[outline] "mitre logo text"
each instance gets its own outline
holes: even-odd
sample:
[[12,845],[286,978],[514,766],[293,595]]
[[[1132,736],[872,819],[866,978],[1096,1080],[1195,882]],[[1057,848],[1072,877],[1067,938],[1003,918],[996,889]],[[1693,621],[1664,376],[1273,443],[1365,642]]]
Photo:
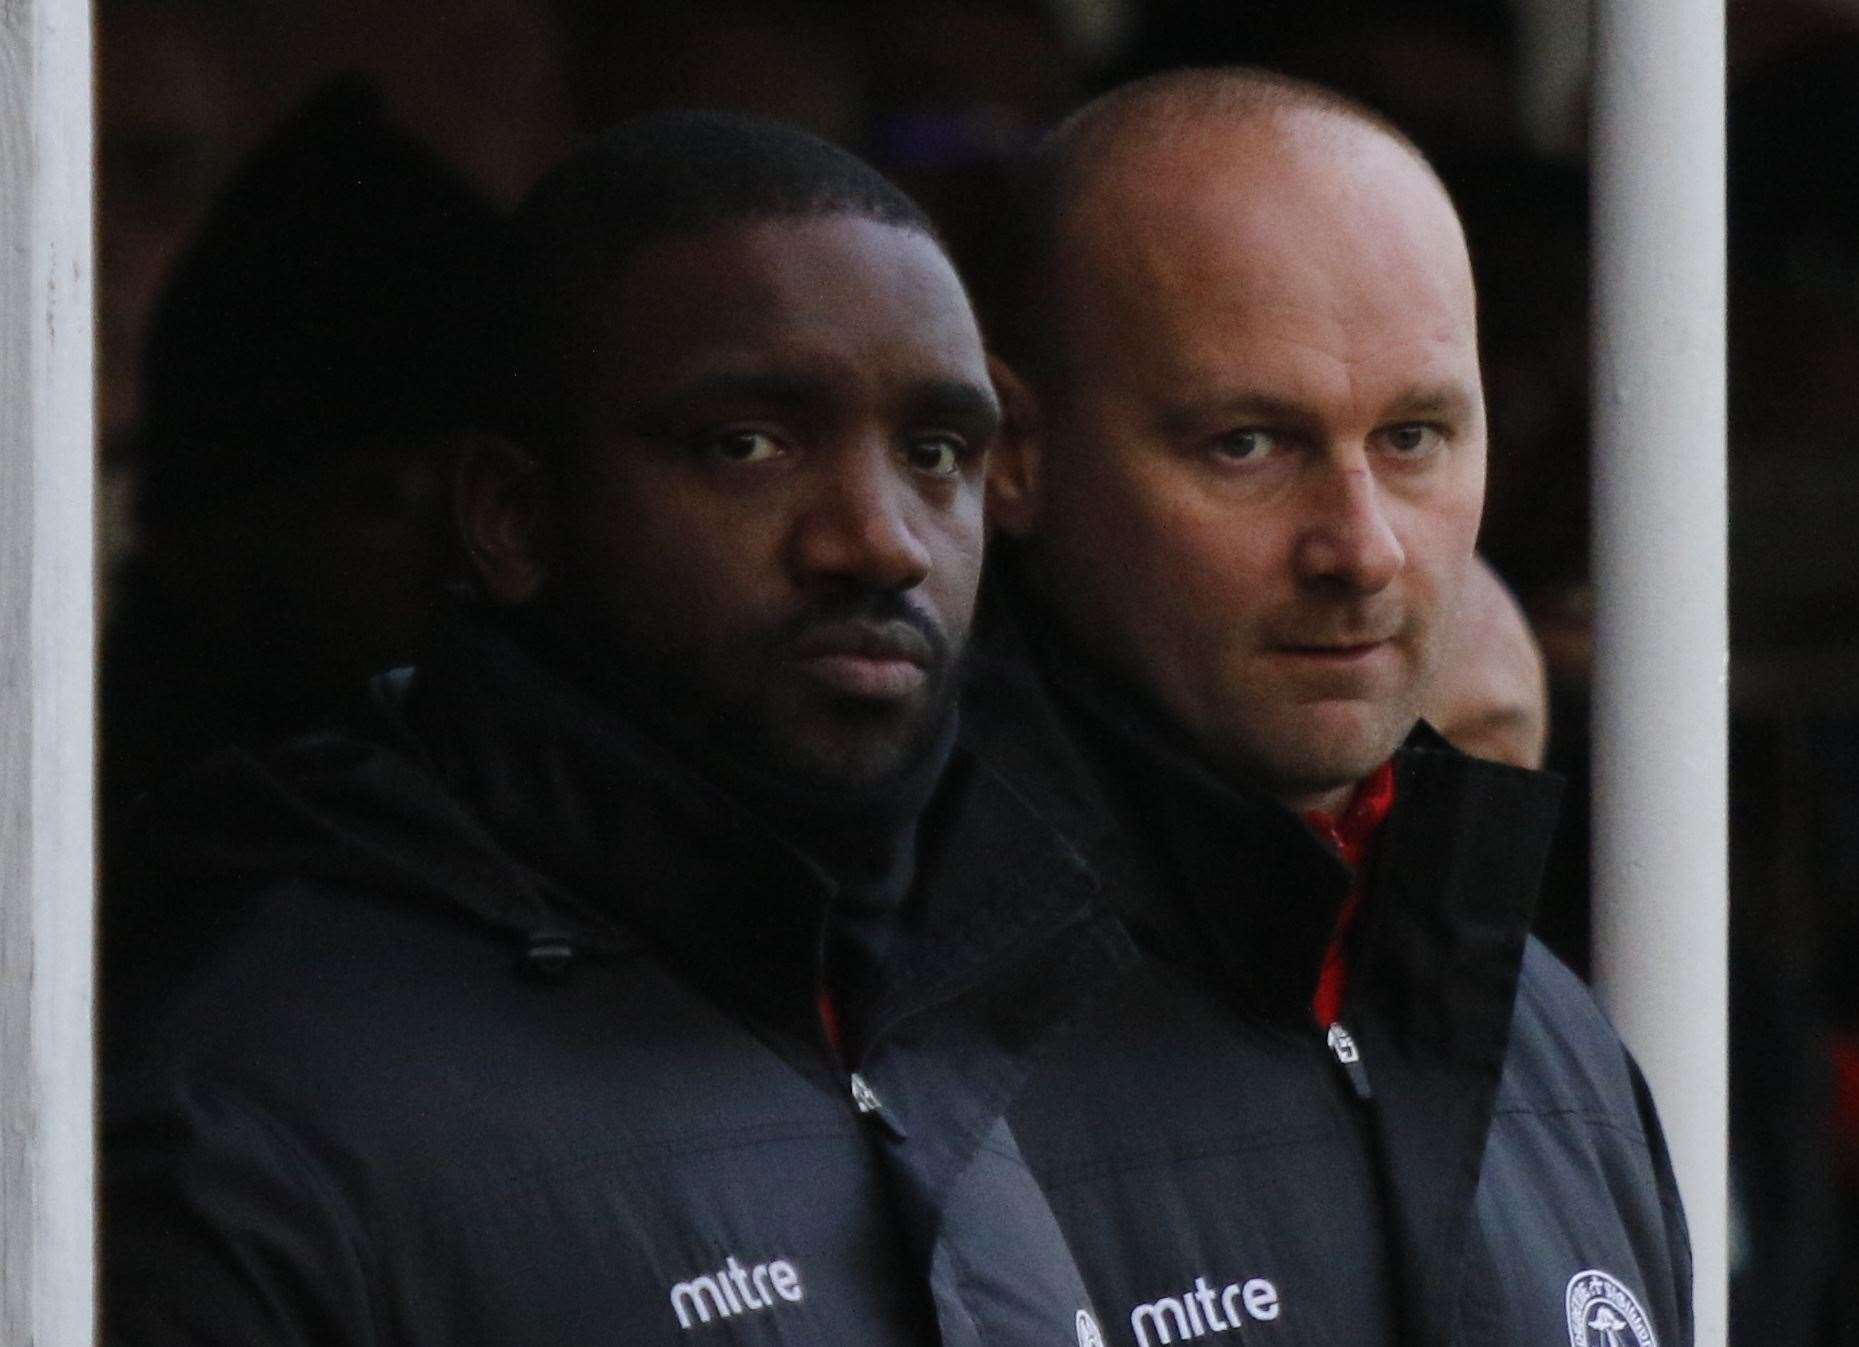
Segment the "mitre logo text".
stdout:
[[669,1296],[681,1329],[687,1330],[716,1318],[723,1319],[778,1307],[781,1302],[798,1303],[805,1298],[799,1271],[788,1260],[776,1260],[744,1267],[733,1254],[714,1274],[701,1275],[673,1285]]
[[1168,1296],[1135,1307],[1130,1314],[1131,1330],[1141,1347],[1196,1339],[1238,1331],[1246,1321],[1273,1321],[1280,1316],[1282,1309],[1274,1283],[1261,1277],[1229,1283],[1223,1289],[1201,1275],[1180,1297]]

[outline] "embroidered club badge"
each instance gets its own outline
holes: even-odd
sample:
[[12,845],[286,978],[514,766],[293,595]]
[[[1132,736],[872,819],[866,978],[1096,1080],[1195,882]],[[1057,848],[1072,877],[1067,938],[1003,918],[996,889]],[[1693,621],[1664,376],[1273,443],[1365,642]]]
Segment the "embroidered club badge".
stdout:
[[1649,1321],[1634,1296],[1617,1278],[1601,1270],[1591,1269],[1577,1273],[1569,1282],[1566,1294],[1567,1320],[1571,1347],[1657,1347],[1657,1341]]

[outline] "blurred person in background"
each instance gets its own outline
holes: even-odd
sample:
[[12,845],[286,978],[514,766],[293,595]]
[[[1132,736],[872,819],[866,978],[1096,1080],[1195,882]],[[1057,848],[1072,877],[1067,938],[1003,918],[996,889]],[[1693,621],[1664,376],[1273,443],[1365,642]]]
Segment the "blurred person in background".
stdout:
[[228,744],[257,745],[312,723],[364,676],[420,656],[440,615],[447,582],[461,573],[447,526],[443,474],[474,415],[469,399],[482,385],[489,284],[502,226],[493,208],[426,150],[387,126],[365,85],[345,81],[325,91],[241,166],[175,271],[157,309],[146,357],[138,445],[140,550],[125,574],[103,642],[101,674],[102,776],[106,858],[116,821],[136,797],[194,759]]
[[1542,768],[1550,729],[1546,671],[1543,653],[1519,604],[1487,562],[1475,556],[1467,576],[1451,643],[1422,708],[1422,718],[1462,753],[1527,769]]
[[263,125],[275,125],[332,78],[350,72],[361,75],[379,92],[384,120],[437,155],[479,193],[505,209],[568,150],[576,130],[570,42],[556,5],[544,0],[452,0],[440,7],[414,0],[292,0],[238,6],[243,43],[239,59],[255,92],[252,115]]
[[228,35],[207,4],[173,0],[102,0],[97,9],[98,369],[100,575],[107,585],[114,568],[133,550],[134,432],[142,410],[142,351],[152,311],[174,265],[248,141]]
[[434,154],[478,193],[506,206],[565,150],[573,129],[563,28],[551,5],[523,0],[470,0],[438,9],[401,0],[365,5],[329,0],[308,3],[236,5],[212,0],[103,0],[96,15],[99,165],[99,378],[103,460],[101,533],[106,597],[115,567],[134,552],[143,348],[156,299],[234,165],[333,78],[350,71],[370,79],[382,104],[381,119]]

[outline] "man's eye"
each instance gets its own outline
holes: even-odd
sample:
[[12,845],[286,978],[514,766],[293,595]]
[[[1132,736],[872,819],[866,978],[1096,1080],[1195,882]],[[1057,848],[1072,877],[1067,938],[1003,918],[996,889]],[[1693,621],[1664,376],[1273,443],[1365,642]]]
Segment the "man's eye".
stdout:
[[1383,432],[1384,443],[1398,456],[1406,458],[1421,457],[1433,450],[1441,441],[1442,435],[1438,427],[1421,423],[1394,425]]
[[705,439],[697,447],[702,454],[731,463],[751,463],[765,461],[779,456],[784,450],[780,442],[765,432],[744,430],[728,432]]
[[1225,432],[1212,441],[1212,451],[1219,458],[1234,462],[1255,462],[1270,456],[1279,446],[1278,437],[1267,430],[1244,428]]
[[906,451],[907,460],[913,469],[935,477],[950,478],[960,474],[967,456],[967,443],[955,436],[932,436],[912,441]]

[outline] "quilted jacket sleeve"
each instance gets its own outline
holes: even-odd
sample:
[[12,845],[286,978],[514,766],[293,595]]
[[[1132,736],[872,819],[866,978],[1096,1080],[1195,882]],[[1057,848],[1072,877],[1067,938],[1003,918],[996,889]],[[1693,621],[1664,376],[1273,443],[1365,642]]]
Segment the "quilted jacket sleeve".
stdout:
[[229,1095],[165,1080],[134,1084],[111,1102],[102,1155],[102,1341],[121,1347],[329,1344],[364,1347],[377,1341],[360,1230],[282,1125],[254,1106]]

